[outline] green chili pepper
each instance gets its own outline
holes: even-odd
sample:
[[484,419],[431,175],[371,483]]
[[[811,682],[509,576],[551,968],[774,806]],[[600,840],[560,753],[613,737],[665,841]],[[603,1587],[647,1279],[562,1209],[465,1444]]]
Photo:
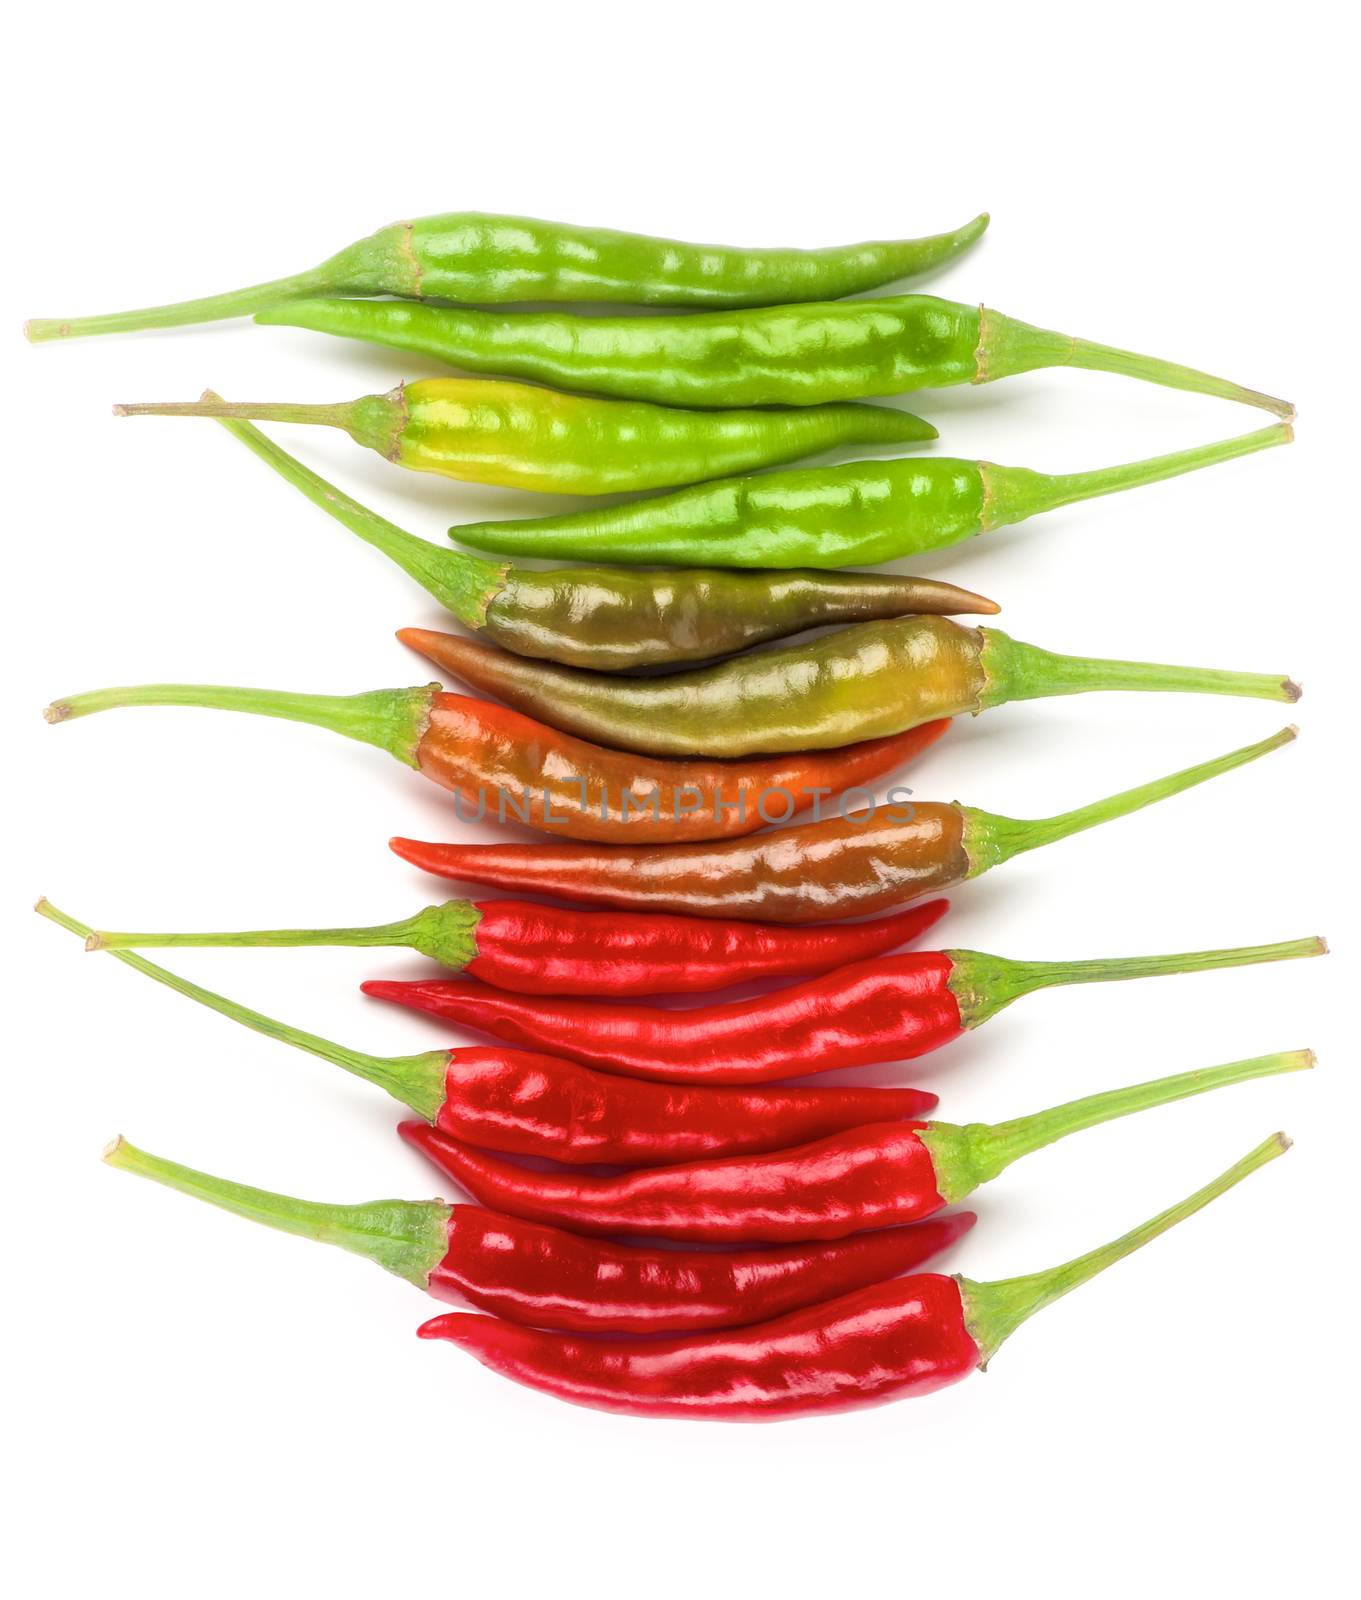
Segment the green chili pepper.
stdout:
[[713,481],[668,495],[558,516],[462,524],[449,529],[450,537],[482,550],[538,558],[600,559],[616,563],[701,563],[712,566],[833,568],[875,564],[936,549],[1067,504],[1155,482],[1293,440],[1292,425],[1283,422],[1235,438],[1133,463],[1071,474],[1046,474],[984,462],[939,457],[866,461]]
[[897,733],[929,720],[982,711],[1012,701],[1103,690],[1198,692],[1295,701],[1301,690],[1285,677],[1057,655],[1011,638],[1000,630],[966,627],[935,616],[854,625],[793,646],[742,655],[716,665],[659,677],[611,677],[524,659],[462,637],[413,629],[402,630],[397,637],[472,686],[554,726],[608,746],[652,754],[727,757],[834,747]]
[[1069,366],[1115,373],[1263,407],[1287,418],[1295,414],[1288,403],[1186,367],[1036,328],[993,311],[920,294],[899,297],[669,316],[582,316],[560,311],[511,313],[339,298],[303,300],[257,312],[256,322],[296,326],[418,353],[476,372],[524,378],[574,390],[681,406],[807,405],[968,383],[978,384],[1040,368]]
[[938,436],[931,424],[894,408],[848,404],[783,411],[694,412],[637,402],[591,399],[518,384],[475,379],[427,379],[340,404],[228,403],[220,400],[114,406],[116,415],[200,416],[318,424],[337,427],[398,465],[468,481],[570,494],[601,494],[674,485],[790,460],[843,445],[920,442]]
[[987,213],[951,232],[916,240],[877,241],[812,250],[752,249],[702,245],[517,217],[463,211],[391,225],[350,246],[310,271],[217,296],[127,312],[74,319],[38,319],[25,325],[28,339],[37,341],[210,321],[245,315],[286,299],[329,293],[447,299],[486,303],[525,301],[614,301],[634,304],[736,306],[830,299],[863,291],[940,266],[978,239],[988,224]]
[[222,424],[287,481],[356,535],[388,556],[465,625],[511,651],[597,670],[628,671],[660,664],[707,660],[817,626],[924,612],[997,612],[994,602],[945,582],[895,575],[681,569],[659,573],[600,566],[538,570],[485,561],[420,540],[354,500],[302,464],[249,423],[222,418]]

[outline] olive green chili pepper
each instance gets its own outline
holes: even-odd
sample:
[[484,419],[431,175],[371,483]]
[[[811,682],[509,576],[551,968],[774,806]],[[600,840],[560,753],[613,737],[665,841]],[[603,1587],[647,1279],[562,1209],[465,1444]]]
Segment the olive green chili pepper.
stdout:
[[399,385],[388,393],[337,404],[228,403],[220,400],[114,406],[116,415],[204,416],[338,426],[397,465],[468,481],[570,494],[599,494],[676,485],[789,460],[844,445],[917,442],[938,436],[932,425],[895,408],[848,404],[779,411],[696,412],[632,402],[586,398],[518,384],[474,379],[430,379]]
[[704,661],[818,626],[925,612],[995,613],[999,608],[990,600],[941,581],[893,575],[681,569],[657,572],[601,567],[537,570],[490,562],[432,545],[379,516],[321,478],[248,423],[222,418],[222,425],[312,501],[407,572],[463,624],[515,653],[603,671],[630,671],[661,664]]
[[393,224],[350,246],[310,271],[217,296],[132,311],[73,319],[38,319],[25,324],[27,338],[38,341],[211,321],[244,315],[284,300],[319,294],[388,295],[495,303],[522,301],[613,301],[633,304],[735,306],[830,299],[863,291],[938,267],[969,246],[987,228],[987,213],[951,232],[916,240],[877,241],[812,250],[750,249],[703,245],[518,217],[463,211]]
[[992,463],[942,457],[865,461],[718,480],[662,496],[557,516],[462,524],[449,529],[450,537],[485,551],[536,558],[604,560],[615,563],[702,563],[708,566],[833,568],[876,564],[937,549],[1067,504],[1130,489],[1292,441],[1293,427],[1283,422],[1238,437],[1137,462],[1073,474],[1047,474]]
[[611,677],[524,659],[462,637],[416,629],[400,630],[398,638],[469,684],[550,725],[605,745],[651,754],[727,757],[834,747],[897,733],[932,719],[977,712],[1013,701],[1092,691],[1123,690],[1214,693],[1294,702],[1299,688],[1285,677],[1058,655],[1013,639],[997,629],[968,628],[936,616],[857,624],[796,645],[746,654],[716,665],[659,677]]
[[257,312],[256,322],[296,326],[419,353],[470,371],[530,379],[573,390],[682,406],[808,405],[968,383],[979,384],[1040,368],[1073,367],[1121,374],[1170,387],[1227,398],[1293,417],[1290,404],[1187,367],[1030,326],[992,310],[922,295],[670,316],[581,316],[559,311],[507,313],[382,301],[313,298]]

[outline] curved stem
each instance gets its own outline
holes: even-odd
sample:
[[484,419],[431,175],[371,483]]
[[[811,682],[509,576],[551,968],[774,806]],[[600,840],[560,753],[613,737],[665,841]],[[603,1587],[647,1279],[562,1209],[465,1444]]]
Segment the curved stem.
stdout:
[[1323,938],[1313,937],[1264,945],[1164,955],[1065,962],[1019,961],[973,951],[955,950],[946,952],[954,967],[947,984],[957,1000],[964,1029],[976,1027],[1021,996],[1049,987],[1181,974],[1326,955],[1328,948]]
[[1294,702],[1300,698],[1300,686],[1282,676],[1056,654],[1011,638],[999,630],[983,627],[984,642],[980,660],[985,674],[985,686],[980,699],[980,709],[1015,701],[1088,692],[1123,691],[1206,693]]
[[980,312],[976,383],[1040,368],[1069,366],[1127,376],[1167,387],[1219,397],[1266,409],[1289,421],[1296,414],[1293,404],[1187,366],[1031,326],[985,307]]
[[1153,483],[1292,441],[1294,431],[1288,423],[1280,423],[1234,438],[1138,461],[1078,473],[1054,475],[980,462],[984,490],[983,531],[989,531],[1065,505]]
[[446,1254],[452,1207],[441,1202],[379,1201],[350,1205],[316,1203],[246,1186],[192,1169],[139,1150],[119,1135],[103,1153],[106,1162],[272,1228],[336,1246],[366,1258],[425,1290],[431,1273]]
[[275,947],[339,946],[360,947],[401,946],[413,949],[459,971],[478,954],[475,931],[482,916],[474,904],[464,899],[428,907],[411,917],[385,925],[347,928],[283,929],[197,933],[150,933],[95,931],[87,941],[87,950],[113,950],[141,947]]
[[1030,1316],[1198,1211],[1290,1147],[1291,1140],[1277,1132],[1232,1167],[1197,1192],[1114,1241],[1056,1267],[1027,1276],[985,1283],[958,1278],[967,1326],[980,1351],[981,1364],[985,1366],[1003,1342]]
[[1255,760],[1294,741],[1299,731],[1292,724],[1263,740],[1202,763],[1068,811],[1041,819],[1015,819],[968,807],[960,807],[964,820],[964,847],[970,863],[970,876],[975,876],[1019,854],[1058,841],[1076,833],[1132,813]]
[[[443,1050],[413,1056],[385,1058],[359,1052],[275,1020],[229,1000],[128,951],[110,949],[109,955],[160,983],[250,1029],[318,1057],[380,1087],[431,1122],[444,1100],[444,1079],[449,1057]],[[92,929],[52,906],[46,899],[40,899],[35,907],[39,914],[87,940],[95,936]]]
[[328,287],[328,278],[319,268],[221,294],[121,312],[64,319],[32,319],[24,325],[25,337],[34,342],[184,325],[248,315],[282,299],[308,295]]
[[918,1134],[933,1156],[938,1193],[953,1205],[978,1186],[996,1177],[1012,1163],[1073,1133],[1110,1121],[1223,1087],[1278,1074],[1311,1069],[1316,1061],[1310,1049],[1267,1055],[1167,1077],[1082,1098],[1032,1114],[993,1125],[972,1124],[961,1127],[933,1122]]
[[431,705],[440,688],[438,683],[411,689],[373,691],[349,696],[329,696],[213,685],[160,684],[112,688],[82,693],[53,702],[43,713],[51,724],[110,709],[144,706],[195,707],[255,714],[315,725],[384,750],[409,766],[417,766],[416,752],[428,724]]
[[[403,529],[351,498],[292,456],[249,423],[232,416],[218,416],[220,423],[288,482],[353,533],[392,560],[464,624],[476,629],[484,625],[488,606],[503,585],[510,564],[489,562],[465,553],[439,548]],[[208,392],[203,399],[217,402],[218,397]]]

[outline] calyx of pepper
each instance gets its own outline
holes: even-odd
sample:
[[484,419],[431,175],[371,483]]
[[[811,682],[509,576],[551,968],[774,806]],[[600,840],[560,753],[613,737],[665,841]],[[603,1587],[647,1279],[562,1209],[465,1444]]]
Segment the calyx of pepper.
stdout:
[[1051,1269],[1026,1276],[984,1283],[957,1276],[966,1328],[978,1348],[981,1368],[985,1368],[1002,1343],[1030,1316],[1200,1210],[1262,1166],[1283,1154],[1292,1143],[1284,1133],[1275,1133],[1205,1187],[1112,1242]]
[[348,1205],[312,1202],[239,1184],[143,1152],[119,1136],[104,1150],[107,1164],[145,1177],[272,1228],[336,1246],[366,1258],[425,1290],[431,1275],[447,1252],[452,1206],[438,1201],[418,1202],[384,1200]]
[[993,1179],[1015,1161],[1075,1132],[1192,1096],[1255,1079],[1310,1069],[1316,1064],[1311,1050],[1297,1050],[1246,1059],[1091,1095],[999,1124],[956,1125],[934,1121],[921,1125],[916,1134],[931,1156],[938,1193],[947,1204],[956,1203],[982,1184]]

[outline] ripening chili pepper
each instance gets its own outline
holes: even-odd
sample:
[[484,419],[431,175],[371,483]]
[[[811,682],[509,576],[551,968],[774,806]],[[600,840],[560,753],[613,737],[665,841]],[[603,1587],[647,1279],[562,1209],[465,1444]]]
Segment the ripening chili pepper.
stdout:
[[644,759],[573,738],[502,705],[444,692],[436,685],[347,696],[326,696],[231,687],[162,684],[96,691],[65,698],[44,711],[50,723],[113,708],[152,705],[191,706],[258,714],[309,723],[378,747],[455,795],[459,819],[518,822],[563,837],[599,841],[682,842],[741,836],[814,806],[822,797],[874,783],[919,754],[947,729],[944,719],[820,755],[816,752],[737,762]]
[[[356,1051],[271,1019],[207,990],[126,950],[109,953],[138,971],[242,1025],[318,1057],[380,1087],[450,1136],[509,1154],[547,1157],[566,1163],[647,1165],[782,1148],[849,1128],[916,1116],[938,1104],[938,1096],[910,1088],[789,1089],[753,1091],[713,1088],[678,1090],[601,1074],[552,1056],[502,1049],[448,1049],[395,1058]],[[74,933],[88,937],[92,930],[40,900],[36,910]]]
[[[424,1323],[418,1333],[457,1344],[496,1372],[557,1398],[630,1414],[733,1420],[770,1420],[862,1406],[931,1392],[986,1366],[1003,1343],[1028,1317],[1202,1208],[1287,1148],[1291,1141],[1276,1133],[1212,1183],[1113,1242],[1047,1271],[988,1283],[936,1274],[909,1275],[734,1334],[643,1341],[571,1338],[532,1330],[492,1317],[449,1312]],[[1184,1325],[1184,1309],[1168,1305],[1164,1318],[1179,1331]]]
[[893,395],[918,389],[983,383],[1042,368],[1073,367],[1121,375],[1259,406],[1287,418],[1295,414],[1289,403],[1182,365],[1034,327],[988,308],[917,294],[867,300],[667,315],[581,315],[559,310],[511,312],[340,298],[306,299],[280,303],[257,312],[254,320],[362,340],[440,360],[468,371],[526,379],[566,389],[672,405],[710,407],[808,404]]
[[650,1333],[740,1326],[761,1321],[883,1281],[909,1270],[954,1244],[977,1220],[973,1213],[961,1212],[844,1241],[735,1252],[675,1251],[605,1243],[471,1205],[389,1200],[347,1205],[310,1202],[238,1184],[147,1154],[120,1137],[105,1150],[106,1162],[270,1227],[341,1247],[366,1258],[441,1299],[467,1302],[524,1324],[567,1330]]
[[712,990],[760,979],[806,976],[883,954],[915,940],[946,913],[949,901],[938,899],[873,921],[808,928],[652,914],[596,913],[511,900],[451,901],[429,907],[400,922],[369,928],[286,929],[231,933],[139,933],[96,931],[86,943],[90,950],[180,946],[287,947],[320,945],[405,946],[500,989],[539,995],[644,996]]
[[1228,440],[1126,464],[1077,473],[1055,474],[947,457],[868,460],[718,480],[660,496],[555,516],[464,523],[450,528],[450,537],[482,550],[532,558],[601,560],[616,563],[682,563],[714,567],[823,569],[876,564],[944,547],[1065,505],[1148,484],[1293,441],[1292,427],[1280,423]]
[[605,1177],[574,1172],[533,1170],[477,1150],[422,1123],[401,1123],[398,1132],[481,1203],[509,1214],[587,1234],[634,1235],[692,1243],[773,1243],[832,1239],[918,1221],[962,1199],[1018,1159],[1076,1131],[1220,1087],[1313,1066],[1312,1052],[1294,1051],[1185,1073],[1092,1096],[1001,1124],[960,1126],[936,1122],[854,1128],[806,1145],[761,1155],[698,1161]]
[[1013,819],[956,803],[883,804],[866,813],[851,810],[737,841],[661,847],[591,846],[562,843],[502,844],[439,844],[394,837],[389,844],[396,854],[434,876],[602,905],[707,918],[742,918],[784,923],[814,923],[870,915],[960,883],[1025,852],[1133,812],[1249,762],[1294,740],[1297,730],[1290,726],[1257,744],[1064,813],[1041,819]]
[[516,656],[470,639],[422,629],[400,629],[397,638],[475,688],[567,732],[610,746],[658,756],[704,755],[719,758],[833,747],[891,735],[930,719],[980,712],[1009,702],[1095,691],[1127,690],[1224,694],[1295,702],[1301,690],[1284,676],[1064,656],[1023,643],[994,628],[969,628],[940,617],[916,617],[861,623],[788,646],[750,653],[708,666],[650,678],[605,675]]
[[466,481],[564,494],[592,495],[679,485],[792,460],[845,445],[918,443],[938,436],[934,426],[905,412],[884,406],[845,404],[790,410],[697,411],[571,395],[515,383],[477,379],[423,379],[350,402],[331,404],[230,403],[220,400],[115,405],[115,415],[199,416],[315,424],[340,428],[396,465]]
[[991,600],[938,580],[873,573],[831,574],[812,570],[740,571],[689,568],[638,572],[607,566],[542,570],[492,562],[435,546],[406,532],[335,488],[248,423],[223,418],[221,424],[322,509],[397,564],[461,622],[494,643],[520,654],[602,671],[630,671],[657,665],[708,660],[815,627],[918,613],[995,613],[999,608]]
[[854,964],[756,998],[686,1009],[630,1006],[574,998],[522,997],[466,980],[368,981],[364,992],[521,1045],[546,1047],[571,1059],[618,1073],[667,1083],[751,1084],[917,1057],[952,1042],[1024,995],[1055,986],[1187,973],[1322,955],[1327,946],[1318,938],[1267,945],[1159,956],[1060,962],[1019,961],[961,949],[882,957]]
[[28,339],[39,341],[206,322],[241,316],[288,299],[326,293],[459,300],[492,305],[524,301],[617,302],[648,305],[743,306],[827,299],[858,293],[939,267],[972,244],[989,224],[986,212],[956,230],[919,239],[878,241],[816,249],[748,248],[694,244],[613,230],[477,212],[456,212],[391,224],[305,272],[207,298],[93,317],[31,320],[24,328]]

